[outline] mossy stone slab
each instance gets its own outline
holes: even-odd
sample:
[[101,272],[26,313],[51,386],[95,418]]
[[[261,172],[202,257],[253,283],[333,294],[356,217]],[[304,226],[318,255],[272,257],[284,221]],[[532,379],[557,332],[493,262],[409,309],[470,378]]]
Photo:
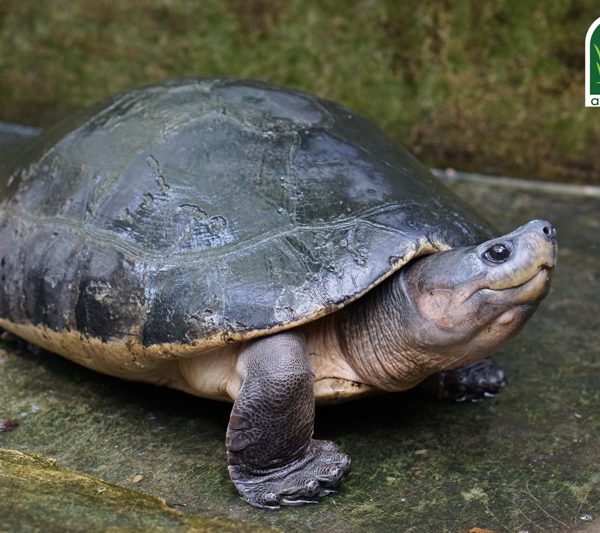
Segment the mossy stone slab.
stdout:
[[[556,532],[600,528],[600,350],[598,342],[600,296],[600,195],[580,195],[476,181],[449,184],[504,232],[535,217],[550,219],[558,229],[559,261],[551,293],[519,337],[496,356],[508,374],[509,386],[498,396],[479,403],[440,403],[418,392],[387,395],[317,410],[315,437],[336,441],[353,458],[353,471],[338,494],[326,497],[319,505],[268,512],[253,509],[239,500],[228,478],[224,442],[229,406],[157,387],[130,383],[96,374],[60,358],[16,342],[3,341],[0,359],[0,419],[19,421],[19,426],[0,434],[0,447],[41,454],[56,459],[59,465],[101,478],[105,482],[158,497],[186,515],[204,514],[295,531],[346,531],[461,532],[476,527],[497,531]],[[64,506],[52,512],[68,513],[68,499],[56,499]]]
[[225,519],[201,516],[190,516],[168,507],[162,499],[108,483],[89,475],[59,467],[55,461],[35,454],[29,454],[13,450],[0,449],[0,514],[1,518],[0,531],[105,531],[118,531],[228,533],[252,531],[259,532],[277,531],[271,528],[253,528],[246,524]]

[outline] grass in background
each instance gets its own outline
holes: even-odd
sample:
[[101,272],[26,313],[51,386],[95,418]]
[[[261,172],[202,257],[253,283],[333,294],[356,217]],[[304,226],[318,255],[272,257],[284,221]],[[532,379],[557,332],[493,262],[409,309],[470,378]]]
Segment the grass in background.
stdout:
[[430,165],[542,179],[600,184],[600,110],[583,107],[584,74],[583,47],[586,29],[600,14],[594,2],[582,0],[416,1],[338,0],[317,1],[285,0],[1,0],[0,5],[0,119],[42,126],[51,124],[67,112],[118,91],[172,77],[197,75],[251,77],[303,89],[342,103],[370,117]]

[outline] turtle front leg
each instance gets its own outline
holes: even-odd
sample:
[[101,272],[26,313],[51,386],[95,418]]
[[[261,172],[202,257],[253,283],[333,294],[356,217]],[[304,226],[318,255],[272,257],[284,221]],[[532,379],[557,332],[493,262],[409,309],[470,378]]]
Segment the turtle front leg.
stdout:
[[285,332],[254,341],[241,352],[238,367],[244,381],[232,409],[226,439],[230,476],[242,498],[253,506],[272,509],[285,505],[298,505],[317,502],[318,498],[332,492],[339,485],[350,469],[350,459],[331,442],[312,439],[315,409],[314,390],[314,376],[311,371],[306,351],[304,336],[296,332]]
[[478,400],[490,395],[493,395],[506,386],[506,380],[504,371],[496,366],[491,359],[485,359],[451,370],[440,372],[429,377],[419,385],[422,389],[439,399],[460,401],[471,400]]

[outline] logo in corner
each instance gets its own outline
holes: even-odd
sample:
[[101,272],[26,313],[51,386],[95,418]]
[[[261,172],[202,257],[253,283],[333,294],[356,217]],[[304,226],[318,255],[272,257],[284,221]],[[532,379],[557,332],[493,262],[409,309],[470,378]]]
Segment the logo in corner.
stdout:
[[600,107],[600,18],[598,18],[591,25],[586,35],[585,46],[585,69],[586,96],[585,103],[586,107]]

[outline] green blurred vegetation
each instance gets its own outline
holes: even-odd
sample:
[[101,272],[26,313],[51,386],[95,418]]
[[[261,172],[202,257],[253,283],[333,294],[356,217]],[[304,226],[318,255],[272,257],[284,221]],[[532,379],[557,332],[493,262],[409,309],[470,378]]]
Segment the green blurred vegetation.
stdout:
[[0,119],[38,125],[49,125],[71,109],[83,106],[114,92],[168,78],[193,75],[251,77],[303,89],[340,102],[369,116],[431,166],[543,179],[600,184],[600,110],[584,108],[584,39],[587,28],[600,13],[597,0],[539,0],[458,1],[336,0],[310,1],[292,0],[0,0]]

